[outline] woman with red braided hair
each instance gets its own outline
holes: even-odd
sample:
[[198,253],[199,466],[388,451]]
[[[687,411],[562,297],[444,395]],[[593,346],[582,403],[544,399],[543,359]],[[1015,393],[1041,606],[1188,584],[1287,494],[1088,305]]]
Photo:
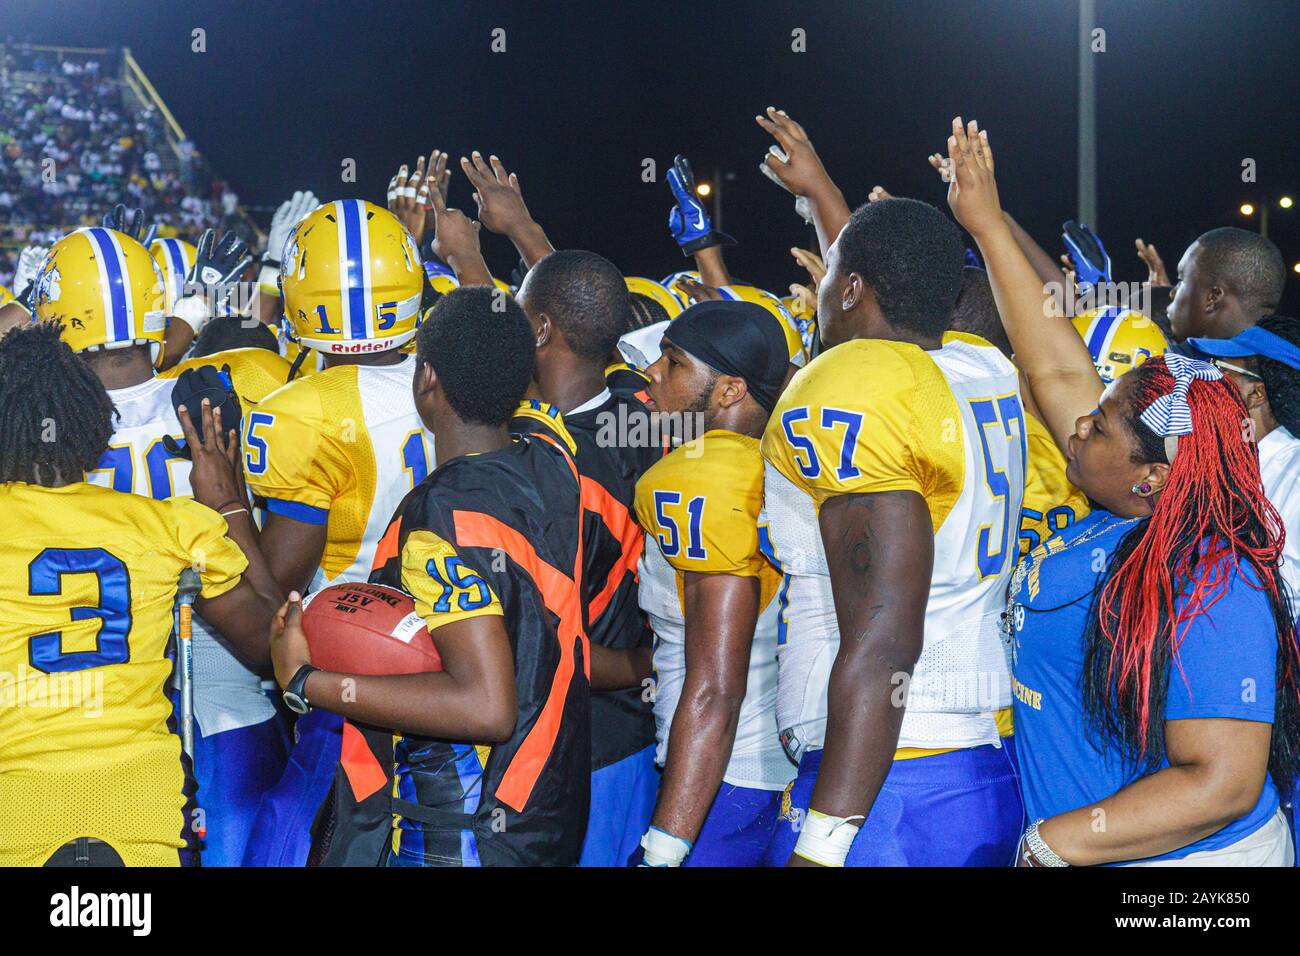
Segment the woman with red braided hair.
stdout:
[[1014,647],[1015,728],[1023,794],[1030,822],[1017,854],[1017,865],[1293,865],[1295,855],[1280,804],[1300,765],[1300,663],[1289,596],[1278,569],[1285,535],[1280,517],[1265,496],[1249,417],[1237,391],[1215,366],[1175,354],[1153,359],[1104,388],[1081,340],[1056,309],[1007,228],[1000,210],[987,134],[956,120],[947,147],[955,171],[948,202],[979,245],[1018,366],[1053,436],[1068,458],[1067,476],[1094,504],[1093,514],[1039,545],[1019,566],[1010,585],[1006,627]]

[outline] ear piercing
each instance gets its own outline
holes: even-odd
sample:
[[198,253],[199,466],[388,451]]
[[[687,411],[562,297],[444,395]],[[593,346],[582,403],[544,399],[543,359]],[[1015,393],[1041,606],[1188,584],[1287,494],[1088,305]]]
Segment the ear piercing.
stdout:
[[1139,484],[1134,484],[1131,488],[1132,493],[1144,496],[1149,495],[1151,491],[1151,485],[1147,482],[1143,482]]

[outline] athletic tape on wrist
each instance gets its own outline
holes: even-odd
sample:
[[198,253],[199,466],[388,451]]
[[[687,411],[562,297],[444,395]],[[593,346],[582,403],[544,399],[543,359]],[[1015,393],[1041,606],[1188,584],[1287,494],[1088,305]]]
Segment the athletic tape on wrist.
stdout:
[[853,842],[861,826],[851,821],[865,821],[864,817],[859,815],[846,818],[827,815],[810,808],[804,819],[794,853],[822,866],[843,867]]
[[268,295],[279,297],[279,288],[278,284],[279,272],[279,267],[264,264],[259,271],[258,282],[259,291]]
[[179,319],[190,325],[196,335],[213,315],[204,297],[200,295],[190,295],[182,298],[177,302],[172,316]]
[[673,835],[659,828],[651,826],[643,836],[640,843],[645,851],[643,865],[650,867],[676,867],[680,865],[692,848],[692,844],[687,840]]

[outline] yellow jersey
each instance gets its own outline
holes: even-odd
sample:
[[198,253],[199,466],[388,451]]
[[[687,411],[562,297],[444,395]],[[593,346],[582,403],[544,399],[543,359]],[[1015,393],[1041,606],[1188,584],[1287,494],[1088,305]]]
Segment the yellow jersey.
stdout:
[[176,498],[161,501],[81,483],[54,488],[14,483],[0,486],[0,506],[7,518],[0,536],[0,600],[5,609],[0,630],[0,865],[41,866],[58,847],[80,836],[109,842],[128,865],[177,865],[188,828],[186,782],[180,739],[171,727],[172,707],[166,691],[173,668],[168,651],[173,629],[173,606],[180,572],[192,565],[200,574],[203,598],[215,598],[237,585],[248,563],[218,514],[192,501]]
[[1028,468],[1019,534],[1019,553],[1021,558],[1049,538],[1091,512],[1087,497],[1066,478],[1066,459],[1045,426],[1031,414],[1026,413]]
[[776,733],[777,647],[777,592],[782,577],[761,552],[758,522],[762,504],[763,468],[758,439],[715,428],[691,443],[679,447],[649,468],[636,484],[635,511],[647,538],[638,569],[638,600],[654,631],[655,712],[658,763],[667,762],[671,723],[686,677],[686,636],[683,585],[684,573],[728,574],[759,579],[760,597],[745,694],[724,779],[734,786],[781,791],[795,774]]
[[232,384],[239,397],[245,413],[273,391],[287,383],[291,363],[277,353],[261,348],[239,348],[214,353],[207,356],[186,359],[166,371],[159,373],[159,378],[174,379],[187,369],[209,366],[219,370],[228,365]]
[[760,447],[766,463],[764,502],[773,557],[785,575],[781,590],[784,620],[779,651],[778,724],[791,759],[824,745],[828,683],[841,638],[818,520],[821,504],[834,496],[911,490],[925,498],[934,534],[934,559],[921,653],[907,687],[906,710],[899,738],[900,755],[996,743],[1001,737],[997,713],[1010,706],[1009,649],[1000,626],[1007,578],[1013,568],[1025,482],[1026,432],[1016,370],[999,351],[977,336],[949,331],[936,351],[890,340],[854,340],[827,350],[794,376],[770,418]]
[[433,437],[422,427],[410,392],[416,359],[405,355],[399,363],[384,366],[336,365],[293,381],[269,395],[245,417],[245,467],[250,490],[266,499],[267,511],[308,523],[326,525],[326,545],[311,590],[330,584],[367,579],[376,547],[400,501],[433,467]]

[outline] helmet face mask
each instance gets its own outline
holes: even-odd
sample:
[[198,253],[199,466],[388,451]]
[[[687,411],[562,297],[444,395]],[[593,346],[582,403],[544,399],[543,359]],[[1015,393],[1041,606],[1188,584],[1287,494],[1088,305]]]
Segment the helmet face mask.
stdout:
[[62,337],[74,351],[109,350],[149,344],[155,366],[161,361],[166,321],[165,281],[156,261],[140,243],[124,234],[100,226],[75,230],[55,243],[38,271],[32,303],[36,320],[57,322],[62,328]]
[[412,236],[392,213],[363,200],[342,200],[320,206],[297,224],[286,242],[281,278],[285,314],[298,341],[305,346],[327,354],[366,354],[400,348],[414,336],[418,323],[425,270]]

